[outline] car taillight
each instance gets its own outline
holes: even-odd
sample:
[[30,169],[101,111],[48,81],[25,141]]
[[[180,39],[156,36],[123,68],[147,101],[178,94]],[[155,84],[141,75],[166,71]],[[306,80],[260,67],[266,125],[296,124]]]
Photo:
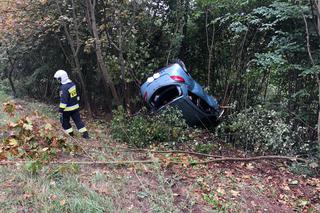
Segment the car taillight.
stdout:
[[185,80],[180,76],[171,76],[169,77],[175,81],[179,82],[180,83],[185,83]]
[[147,95],[148,95],[146,91],[144,94],[144,100],[147,101]]

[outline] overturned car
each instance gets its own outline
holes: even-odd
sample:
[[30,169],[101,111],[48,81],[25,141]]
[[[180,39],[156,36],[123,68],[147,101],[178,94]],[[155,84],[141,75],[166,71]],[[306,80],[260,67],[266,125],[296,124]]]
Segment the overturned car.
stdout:
[[216,99],[206,93],[203,89],[190,75],[187,71],[183,62],[179,61],[161,69],[147,80],[140,88],[141,94],[144,100],[154,113],[164,108],[169,105],[171,106],[175,106],[181,110],[184,117],[189,125],[199,125],[201,126],[214,125],[218,123],[219,119],[223,113],[223,109],[221,109]]

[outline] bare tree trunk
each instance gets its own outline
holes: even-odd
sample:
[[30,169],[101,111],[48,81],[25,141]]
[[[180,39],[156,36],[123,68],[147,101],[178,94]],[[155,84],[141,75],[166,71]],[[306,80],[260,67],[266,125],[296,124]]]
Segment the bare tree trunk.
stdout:
[[[306,32],[307,48],[308,53],[312,66],[315,66],[315,64],[310,47],[310,43],[309,30],[307,21],[306,17],[302,11],[302,14],[305,25]],[[318,142],[320,145],[320,79],[319,74],[316,74],[316,79],[318,86],[318,118],[317,125],[318,123],[317,134]],[[318,15],[317,18],[317,31],[320,32],[320,16]],[[316,1],[318,2],[315,2],[317,11],[318,14],[320,13],[320,2]]]
[[[122,35],[121,35],[119,37],[119,60],[121,72],[121,76],[122,76],[124,99],[123,98],[124,103],[123,104],[126,111],[129,106],[130,98],[128,95],[128,86],[126,80],[126,74],[125,61],[123,53],[122,44]],[[121,31],[120,33],[121,34]]]
[[109,74],[106,66],[102,56],[101,43],[98,32],[97,27],[95,15],[95,12],[96,0],[87,0],[87,8],[90,15],[90,17],[89,15],[90,20],[88,20],[92,29],[92,32],[95,39],[95,45],[97,60],[100,70],[103,81],[105,85],[109,85],[110,88],[113,96],[115,100],[115,105],[120,105],[120,100],[114,84]]
[[12,76],[15,66],[15,60],[16,59],[12,60],[8,53],[8,50],[7,52],[10,64],[10,69],[8,74],[7,77],[9,81],[12,91],[14,97],[16,97],[16,91],[13,80],[12,81]]
[[211,71],[213,55],[214,44],[215,34],[215,30],[214,23],[212,29],[211,41],[208,40],[210,40],[209,36],[209,32],[208,15],[208,9],[206,9],[205,27],[206,31],[206,40],[208,53],[208,57],[207,74],[207,86],[210,91],[211,87],[211,83],[210,85],[211,79]]
[[[317,78],[318,88],[318,104],[319,102],[318,111],[318,128],[317,130],[318,142],[320,145],[320,79],[319,74],[316,74]],[[317,7],[317,30],[319,36],[320,34],[320,4],[319,0],[315,2],[315,3]],[[310,49],[309,38],[308,41],[308,49],[310,53],[311,58],[312,58]],[[314,62],[313,63],[314,65]]]

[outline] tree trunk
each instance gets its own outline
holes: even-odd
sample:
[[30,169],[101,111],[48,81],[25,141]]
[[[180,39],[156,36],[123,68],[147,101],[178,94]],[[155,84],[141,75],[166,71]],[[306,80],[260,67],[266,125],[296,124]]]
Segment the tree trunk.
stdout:
[[[310,47],[310,40],[308,24],[307,19],[303,11],[301,11],[305,25],[306,35],[307,45],[307,49],[308,53],[312,66],[315,66],[315,64]],[[320,143],[320,79],[319,74],[316,74],[316,81],[318,85],[318,112],[317,131],[317,139],[319,145]],[[315,8],[317,11],[317,30],[319,36],[320,34],[319,35],[320,30],[320,2],[316,0],[315,4]]]
[[[65,22],[62,23],[65,34],[71,50],[72,51],[72,55],[73,63],[71,63],[71,65],[76,73],[80,81],[80,83],[82,94],[82,98],[85,105],[85,109],[88,111],[88,115],[92,118],[92,112],[91,107],[89,102],[88,93],[84,80],[83,75],[81,71],[81,67],[80,62],[78,55],[80,48],[80,43],[78,25],[76,22],[76,18],[75,7],[74,1],[72,0],[73,16],[74,25],[76,34],[76,37],[75,42],[73,38],[72,38],[68,29]],[[63,14],[59,4],[60,3],[56,2],[57,8],[61,16]]]
[[125,63],[123,53],[122,46],[122,42],[120,42],[119,45],[119,50],[120,48],[119,55],[119,60],[121,72],[123,86],[123,93],[124,97],[123,102],[124,108],[127,109],[129,103],[129,99],[127,91],[128,88],[126,80],[126,76]]
[[207,74],[207,86],[210,91],[211,87],[211,80],[212,76],[211,71],[213,55],[214,44],[215,34],[215,28],[213,24],[212,30],[211,41],[208,40],[210,40],[209,36],[209,32],[208,15],[208,9],[206,9],[206,16],[205,21],[206,27],[205,25],[206,33],[206,39],[208,54]]
[[117,106],[120,105],[120,100],[114,84],[108,72],[107,68],[103,59],[101,47],[101,41],[98,34],[97,25],[95,15],[95,10],[96,0],[90,1],[92,0],[87,0],[87,5],[90,16],[89,15],[90,20],[90,24],[95,41],[95,46],[96,52],[97,62],[99,66],[104,85],[109,85],[110,88],[114,99],[115,99],[115,103]]
[[90,105],[88,93],[81,70],[80,62],[78,56],[76,56],[75,58],[74,56],[75,64],[75,72],[76,72],[78,77],[80,81],[80,84],[82,88],[82,91],[83,101],[85,105],[85,107],[88,112],[89,116],[92,116],[92,110]]
[[[315,74],[317,75],[318,93],[318,126],[317,130],[318,144],[320,144],[320,79],[319,74]],[[317,12],[318,16],[317,14],[317,31],[319,36],[320,34],[320,4],[319,0],[317,1],[315,1]],[[310,50],[310,44],[308,44],[309,48],[309,52]],[[314,65],[314,62],[313,63]]]
[[7,77],[9,81],[12,91],[14,97],[16,97],[16,91],[13,80],[12,81],[12,76],[14,69],[15,64],[15,60],[11,61],[13,60],[9,57],[10,66],[11,66],[8,74]]

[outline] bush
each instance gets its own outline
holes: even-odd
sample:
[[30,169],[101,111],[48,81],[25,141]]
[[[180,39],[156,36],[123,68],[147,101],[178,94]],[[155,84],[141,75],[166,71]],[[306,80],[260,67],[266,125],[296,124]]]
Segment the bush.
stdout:
[[254,108],[250,108],[239,113],[230,116],[228,120],[218,127],[218,134],[221,136],[230,136],[229,140],[234,142],[238,146],[242,147],[246,150],[261,154],[267,153],[280,154],[308,155],[317,149],[312,141],[302,136],[306,135],[306,128],[295,125],[292,120],[288,119],[280,112],[273,110],[266,109],[261,106],[258,106]]
[[185,121],[182,116],[182,113],[178,109],[170,107],[158,114],[151,115],[147,115],[146,109],[143,109],[140,114],[132,117],[128,117],[122,107],[119,107],[114,113],[113,119],[111,123],[111,133],[113,138],[127,143],[130,145],[137,147],[145,147],[157,143],[169,142],[171,144],[178,142],[182,142],[188,140],[188,127]]

